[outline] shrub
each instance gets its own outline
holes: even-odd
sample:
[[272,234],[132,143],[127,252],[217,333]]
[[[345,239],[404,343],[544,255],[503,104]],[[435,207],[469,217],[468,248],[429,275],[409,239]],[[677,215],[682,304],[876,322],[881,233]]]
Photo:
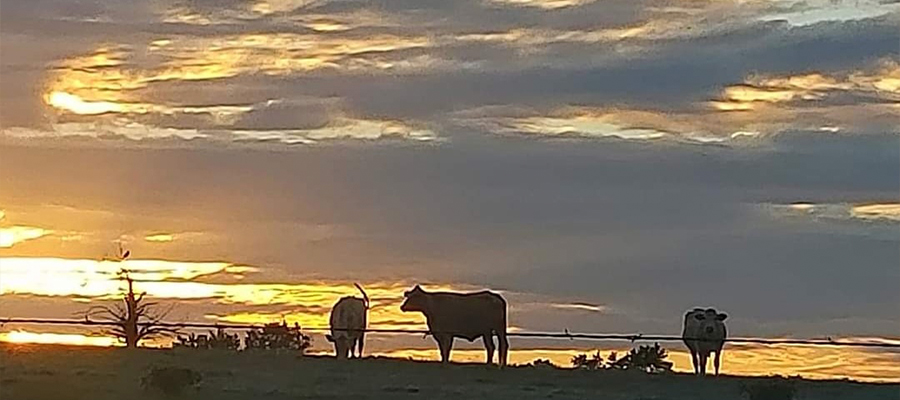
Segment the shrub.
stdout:
[[299,325],[295,323],[294,326],[288,326],[286,322],[282,321],[281,323],[270,323],[261,328],[249,330],[245,338],[245,348],[252,350],[294,350],[303,352],[311,346],[311,338],[302,333]]
[[146,390],[157,390],[168,396],[177,395],[184,391],[184,389],[199,384],[202,379],[202,375],[198,372],[187,368],[171,367],[153,367],[149,372],[142,377],[140,383],[142,388]]
[[649,373],[654,373],[667,372],[671,370],[673,363],[665,360],[668,355],[666,350],[657,343],[652,346],[641,346],[632,350],[624,356],[619,359],[616,352],[611,352],[605,361],[598,351],[590,358],[585,354],[580,354],[573,357],[571,363],[577,368],[583,368],[591,370],[604,369],[631,370],[640,370]]
[[193,332],[187,335],[179,335],[173,347],[195,349],[216,349],[237,351],[240,346],[240,337],[236,334],[229,334],[222,328],[218,328],[214,331],[210,331],[206,334],[195,335]]
[[589,358],[586,354],[580,354],[573,357],[571,361],[574,367],[586,369],[591,370],[602,369],[604,366],[604,361],[598,350],[593,356]]
[[542,368],[558,368],[548,359],[535,359],[529,364],[528,365],[529,367]]
[[793,400],[796,393],[796,387],[791,383],[781,378],[776,380],[768,380],[747,385],[743,387],[743,392],[748,395],[750,400]]

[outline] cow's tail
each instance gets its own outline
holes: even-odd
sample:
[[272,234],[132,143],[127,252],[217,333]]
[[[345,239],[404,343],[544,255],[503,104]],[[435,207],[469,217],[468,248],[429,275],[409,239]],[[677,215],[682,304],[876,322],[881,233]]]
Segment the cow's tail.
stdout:
[[369,298],[363,288],[358,283],[354,283],[354,285],[361,293],[363,297],[364,301],[365,308],[368,309],[370,308],[370,302]]

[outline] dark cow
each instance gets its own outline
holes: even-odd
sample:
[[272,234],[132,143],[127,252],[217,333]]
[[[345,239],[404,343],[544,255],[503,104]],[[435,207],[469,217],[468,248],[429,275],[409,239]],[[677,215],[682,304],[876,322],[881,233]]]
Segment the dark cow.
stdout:
[[714,358],[715,375],[718,375],[720,366],[720,358],[727,332],[724,322],[728,315],[719,312],[712,308],[704,309],[696,308],[685,314],[684,321],[683,340],[691,353],[695,374],[706,375],[706,366],[710,353],[715,353]]
[[427,292],[417,285],[411,290],[404,293],[405,300],[401,307],[403,312],[420,312],[425,315],[430,332],[437,343],[441,354],[442,362],[449,362],[454,338],[459,337],[471,342],[482,337],[487,353],[487,364],[493,363],[494,346],[493,335],[497,335],[498,339],[500,366],[506,366],[509,346],[506,334],[507,312],[507,303],[500,295],[489,291],[471,293]]

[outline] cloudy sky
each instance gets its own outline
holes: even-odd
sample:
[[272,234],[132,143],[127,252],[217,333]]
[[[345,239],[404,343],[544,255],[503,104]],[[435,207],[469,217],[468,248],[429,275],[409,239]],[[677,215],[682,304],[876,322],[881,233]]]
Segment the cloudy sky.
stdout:
[[[384,292],[383,306],[395,308],[402,289],[415,282],[460,289],[485,287],[505,291],[512,304],[511,325],[530,330],[678,333],[685,309],[712,305],[730,314],[729,327],[737,336],[820,336],[895,337],[900,318],[900,55],[900,3],[889,0],[198,0],[37,0],[4,2],[0,10],[0,268],[0,306],[6,316],[64,316],[116,289],[113,268],[98,261],[122,242],[136,255],[135,269],[166,273],[143,276],[151,295],[187,301],[182,318],[256,321],[285,315],[322,317],[339,293],[351,294],[354,280]],[[414,324],[417,317],[384,310],[385,324]],[[303,303],[310,281],[326,296]],[[900,354],[887,359],[900,369]]]

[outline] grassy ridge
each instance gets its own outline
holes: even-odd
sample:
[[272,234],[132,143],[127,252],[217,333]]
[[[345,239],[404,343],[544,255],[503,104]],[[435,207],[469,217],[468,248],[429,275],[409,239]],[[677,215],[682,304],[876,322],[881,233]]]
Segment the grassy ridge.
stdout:
[[[375,359],[339,361],[323,357],[298,357],[292,354],[226,353],[209,351],[135,350],[33,345],[1,345],[0,350],[0,400],[110,400],[167,398],[161,394],[140,389],[140,379],[153,367],[174,366],[194,369],[203,375],[199,387],[189,389],[175,398],[223,400],[234,399],[397,399],[410,398],[433,399],[612,399],[633,400],[742,399],[742,387],[761,383],[774,378],[722,377],[705,379],[680,374],[653,376],[633,372],[611,371],[560,370],[547,368],[510,368],[505,370],[474,364],[441,365],[433,362],[415,362],[393,359]],[[900,384],[868,384],[845,381],[813,381],[795,379],[797,399],[833,400],[900,400]]]

